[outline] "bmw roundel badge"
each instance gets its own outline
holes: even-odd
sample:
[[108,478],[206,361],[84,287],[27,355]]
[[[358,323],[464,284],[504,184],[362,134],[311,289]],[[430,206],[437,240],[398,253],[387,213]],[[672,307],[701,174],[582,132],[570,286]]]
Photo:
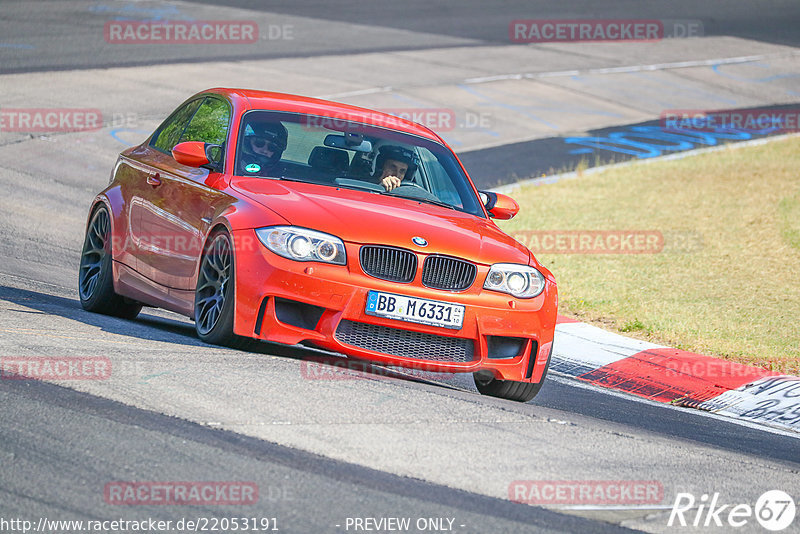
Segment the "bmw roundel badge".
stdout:
[[416,236],[412,238],[413,243],[421,247],[426,247],[428,244],[427,240],[421,237],[417,236]]

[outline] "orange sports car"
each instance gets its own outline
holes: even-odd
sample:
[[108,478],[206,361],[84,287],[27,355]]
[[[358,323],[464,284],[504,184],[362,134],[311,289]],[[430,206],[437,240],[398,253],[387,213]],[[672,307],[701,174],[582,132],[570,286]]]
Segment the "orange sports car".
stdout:
[[384,113],[307,97],[239,89],[210,89],[186,100],[141,144],[120,153],[108,186],[96,196],[89,213],[79,272],[79,294],[84,309],[133,319],[144,305],[166,308],[194,319],[198,336],[207,343],[233,345],[247,337],[285,344],[308,344],[378,363],[441,372],[472,372],[480,393],[520,401],[532,400],[544,382],[552,348],[557,309],[557,290],[553,275],[524,247],[499,229],[491,219],[511,219],[520,208],[509,196],[477,190],[456,156],[442,139],[426,127]]

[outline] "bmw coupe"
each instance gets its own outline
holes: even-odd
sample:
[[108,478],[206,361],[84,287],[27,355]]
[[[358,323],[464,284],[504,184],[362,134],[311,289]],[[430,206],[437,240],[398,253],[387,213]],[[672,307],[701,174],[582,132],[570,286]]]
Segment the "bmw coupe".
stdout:
[[79,270],[79,295],[85,310],[134,319],[144,305],[168,309],[194,319],[198,337],[207,343],[237,346],[245,338],[316,346],[362,360],[439,372],[471,372],[480,393],[525,402],[536,396],[547,374],[558,308],[555,277],[522,245],[500,230],[492,219],[510,219],[520,208],[509,196],[477,190],[456,155],[438,135],[422,125],[384,113],[313,98],[241,89],[210,89],[186,100],[142,143],[119,154],[109,185],[96,196],[89,211]]

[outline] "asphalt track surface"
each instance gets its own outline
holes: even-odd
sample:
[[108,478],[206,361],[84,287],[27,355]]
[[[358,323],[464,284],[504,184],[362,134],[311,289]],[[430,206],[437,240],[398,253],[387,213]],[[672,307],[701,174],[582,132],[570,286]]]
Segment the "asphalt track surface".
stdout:
[[[7,19],[16,23],[5,27],[0,48],[2,72],[103,67],[126,65],[148,65],[178,61],[206,61],[213,59],[275,58],[377,51],[382,52],[419,49],[456,44],[464,46],[508,44],[508,21],[519,19],[702,19],[705,36],[721,35],[793,46],[800,44],[797,26],[799,15],[797,3],[791,0],[775,0],[760,10],[752,0],[730,0],[703,3],[687,0],[664,2],[629,0],[582,0],[565,4],[557,0],[532,3],[526,0],[494,2],[448,0],[441,2],[380,0],[368,3],[349,0],[330,5],[325,2],[234,0],[222,5],[265,13],[264,22],[277,26],[302,22],[296,29],[316,38],[294,40],[290,43],[276,39],[255,50],[251,47],[217,48],[142,46],[137,53],[102,46],[102,27],[106,20],[185,19],[205,20],[197,9],[179,10],[180,2],[91,2],[69,1],[3,2]],[[25,50],[37,50],[32,54],[18,54],[20,41],[24,41]],[[337,24],[359,25],[345,33]],[[220,6],[220,2],[207,0],[193,3]]]
[[[328,357],[305,349],[264,344],[250,353],[202,345],[189,320],[149,309],[133,322],[84,313],[74,289],[85,207],[105,182],[120,144],[106,136],[7,136],[0,143],[3,197],[0,201],[0,356],[107,356],[115,366],[110,381],[54,384],[0,379],[0,518],[48,519],[183,518],[237,516],[277,517],[281,532],[343,532],[347,517],[454,518],[455,532],[605,532],[631,528],[654,532],[667,531],[668,510],[677,492],[720,493],[722,502],[753,504],[762,492],[777,488],[800,497],[800,440],[791,434],[745,426],[697,412],[658,405],[554,377],[532,403],[521,405],[479,396],[467,377],[444,378],[386,377],[380,367],[347,381],[310,378],[304,359]],[[97,14],[94,30],[113,13],[160,10],[165,16],[192,4],[54,2],[2,4],[3,42],[0,52],[2,72],[31,73],[90,68],[89,74],[75,72],[90,100],[114,102],[114,95],[100,91],[108,67],[229,59],[345,56],[377,49],[364,39],[383,39],[377,50],[433,50],[503,43],[509,18],[588,16],[586,4],[565,12],[556,4],[532,14],[528,3],[492,6],[470,1],[428,9],[421,3],[399,13],[386,2],[365,9],[346,2],[336,8],[296,3],[270,4],[267,20],[307,25],[320,39],[278,44],[287,48],[233,55],[226,49],[125,50],[90,47],[96,35],[77,22]],[[796,47],[797,3],[775,3],[753,24],[753,4],[733,1],[721,9],[672,4],[667,15],[659,3],[638,12],[628,4],[592,3],[593,16],[703,18],[708,33]],[[657,480],[665,488],[663,501],[654,506],[543,508],[508,501],[508,486],[515,480]],[[103,487],[110,481],[253,481],[261,488],[259,504],[239,507],[115,506],[103,501]],[[146,130],[177,102],[154,107],[138,127]],[[29,79],[5,78],[14,95]],[[355,39],[349,27],[377,32]],[[741,532],[762,531],[753,520]]]

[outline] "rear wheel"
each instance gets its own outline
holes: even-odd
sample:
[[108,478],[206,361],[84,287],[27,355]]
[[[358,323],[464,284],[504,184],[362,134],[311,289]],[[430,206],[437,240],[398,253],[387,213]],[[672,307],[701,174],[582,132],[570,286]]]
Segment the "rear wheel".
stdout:
[[520,402],[527,402],[533,399],[539,392],[545,381],[552,353],[552,347],[550,354],[540,381],[537,383],[533,383],[496,379],[489,373],[485,373],[477,372],[473,374],[474,380],[476,387],[481,394]]
[[207,343],[228,346],[235,345],[239,338],[233,334],[234,302],[234,278],[233,249],[230,237],[224,232],[218,232],[209,239],[201,261],[195,296],[194,314],[196,331],[200,339]]
[[142,304],[127,299],[115,293],[113,283],[110,217],[107,208],[103,207],[98,208],[94,213],[88,226],[82,251],[79,272],[79,294],[82,307],[88,311],[129,319],[135,318],[142,308]]

